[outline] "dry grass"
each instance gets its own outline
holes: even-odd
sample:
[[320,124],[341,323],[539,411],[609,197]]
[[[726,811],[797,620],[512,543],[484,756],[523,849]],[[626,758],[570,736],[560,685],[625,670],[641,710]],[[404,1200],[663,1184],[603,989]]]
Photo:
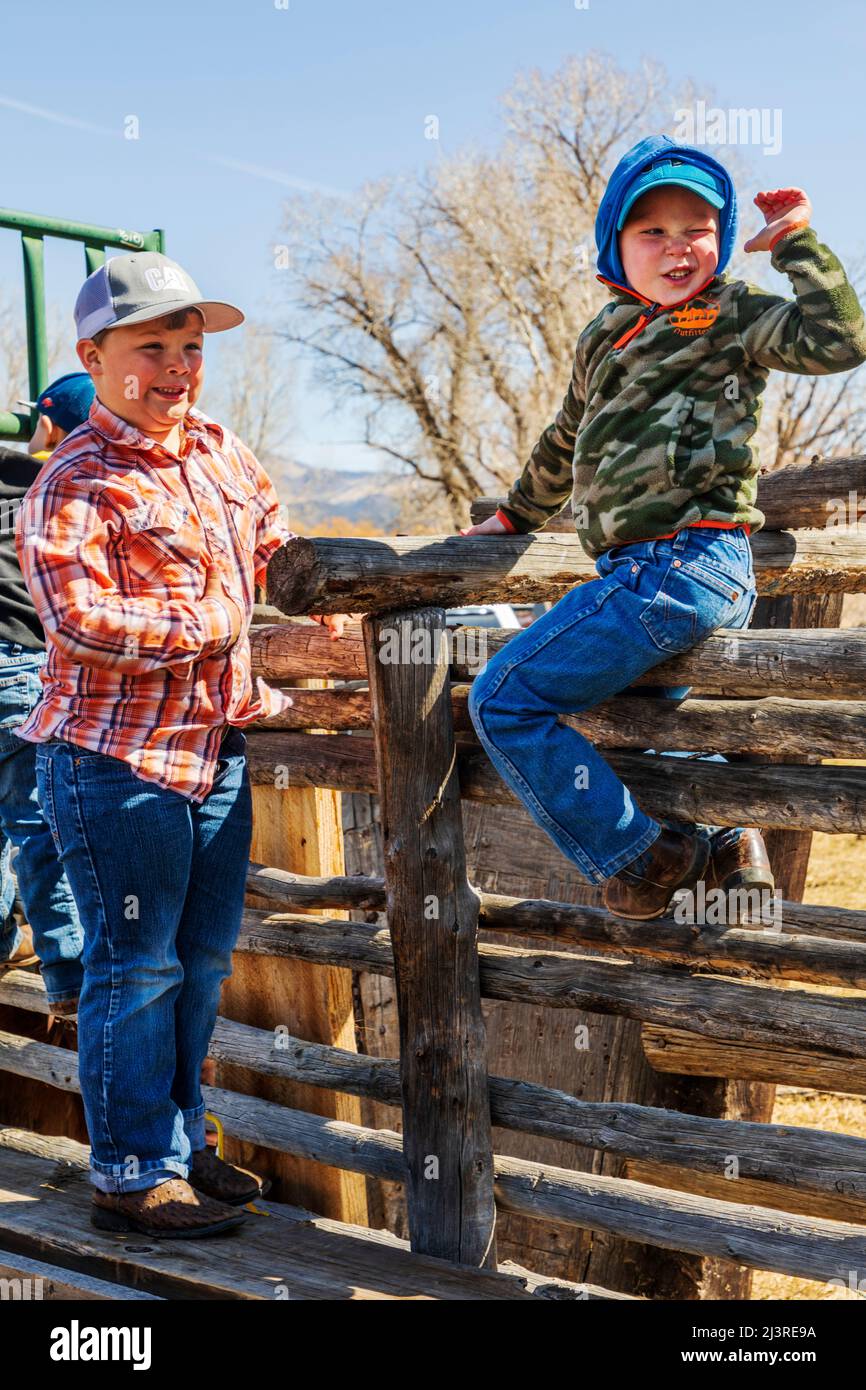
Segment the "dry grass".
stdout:
[[[866,836],[814,834],[803,901],[866,910]],[[801,1093],[779,1088],[773,1114],[773,1122],[794,1126],[805,1126],[855,1135],[866,1139],[866,1098],[818,1092]],[[767,1272],[755,1272],[752,1298],[798,1300],[852,1299],[858,1295],[828,1285]]]

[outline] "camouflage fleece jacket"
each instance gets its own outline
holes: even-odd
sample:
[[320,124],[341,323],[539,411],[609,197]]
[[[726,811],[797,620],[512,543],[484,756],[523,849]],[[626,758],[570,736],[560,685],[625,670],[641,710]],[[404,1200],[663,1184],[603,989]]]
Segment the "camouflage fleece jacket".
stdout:
[[[755,505],[759,460],[749,442],[759,423],[762,396],[770,368],[812,376],[849,370],[866,361],[866,326],[863,311],[838,258],[803,225],[780,232],[771,247],[771,264],[789,276],[796,298],[788,300],[725,274],[714,276],[678,306],[661,307],[599,275],[615,296],[585,328],[578,341],[570,385],[554,422],[543,433],[498,514],[512,530],[537,530],[571,498],[577,532],[588,555],[595,557],[616,545],[654,538],[696,523],[744,524],[758,530],[765,518]],[[646,306],[636,317],[636,301]]]

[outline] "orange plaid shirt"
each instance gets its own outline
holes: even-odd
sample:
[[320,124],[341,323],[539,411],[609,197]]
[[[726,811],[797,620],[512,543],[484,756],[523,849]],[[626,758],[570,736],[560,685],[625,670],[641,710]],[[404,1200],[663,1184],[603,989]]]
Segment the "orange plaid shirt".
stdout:
[[[272,554],[295,534],[283,523],[275,487],[253,453],[233,434],[192,407],[183,418],[180,452],[176,455],[114,414],[96,399],[87,422],[71,434],[51,456],[24,497],[16,523],[16,547],[24,578],[45,631],[47,652],[41,700],[15,734],[37,744],[54,737],[125,760],[140,777],[202,802],[214,783],[221,731],[226,723],[241,726],[284,710],[292,700],[259,679],[253,689],[248,632],[256,590]],[[203,596],[207,556],[214,561],[227,594],[238,603],[246,619],[240,638],[231,646],[231,615],[224,601]]]

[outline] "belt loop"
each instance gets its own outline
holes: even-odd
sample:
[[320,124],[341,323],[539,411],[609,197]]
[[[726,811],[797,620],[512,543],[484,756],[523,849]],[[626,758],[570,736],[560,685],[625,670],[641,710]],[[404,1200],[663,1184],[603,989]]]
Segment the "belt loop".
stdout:
[[681,528],[677,533],[673,541],[673,547],[676,549],[683,549],[687,542],[687,532],[686,528]]

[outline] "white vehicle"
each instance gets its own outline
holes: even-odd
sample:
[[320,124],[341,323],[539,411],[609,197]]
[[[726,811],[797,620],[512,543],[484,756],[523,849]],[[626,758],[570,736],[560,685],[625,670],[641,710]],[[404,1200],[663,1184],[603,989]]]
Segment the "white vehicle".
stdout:
[[513,607],[507,604],[495,604],[460,607],[446,610],[446,622],[448,627],[464,626],[483,627],[494,627],[510,629],[520,629],[522,625]]

